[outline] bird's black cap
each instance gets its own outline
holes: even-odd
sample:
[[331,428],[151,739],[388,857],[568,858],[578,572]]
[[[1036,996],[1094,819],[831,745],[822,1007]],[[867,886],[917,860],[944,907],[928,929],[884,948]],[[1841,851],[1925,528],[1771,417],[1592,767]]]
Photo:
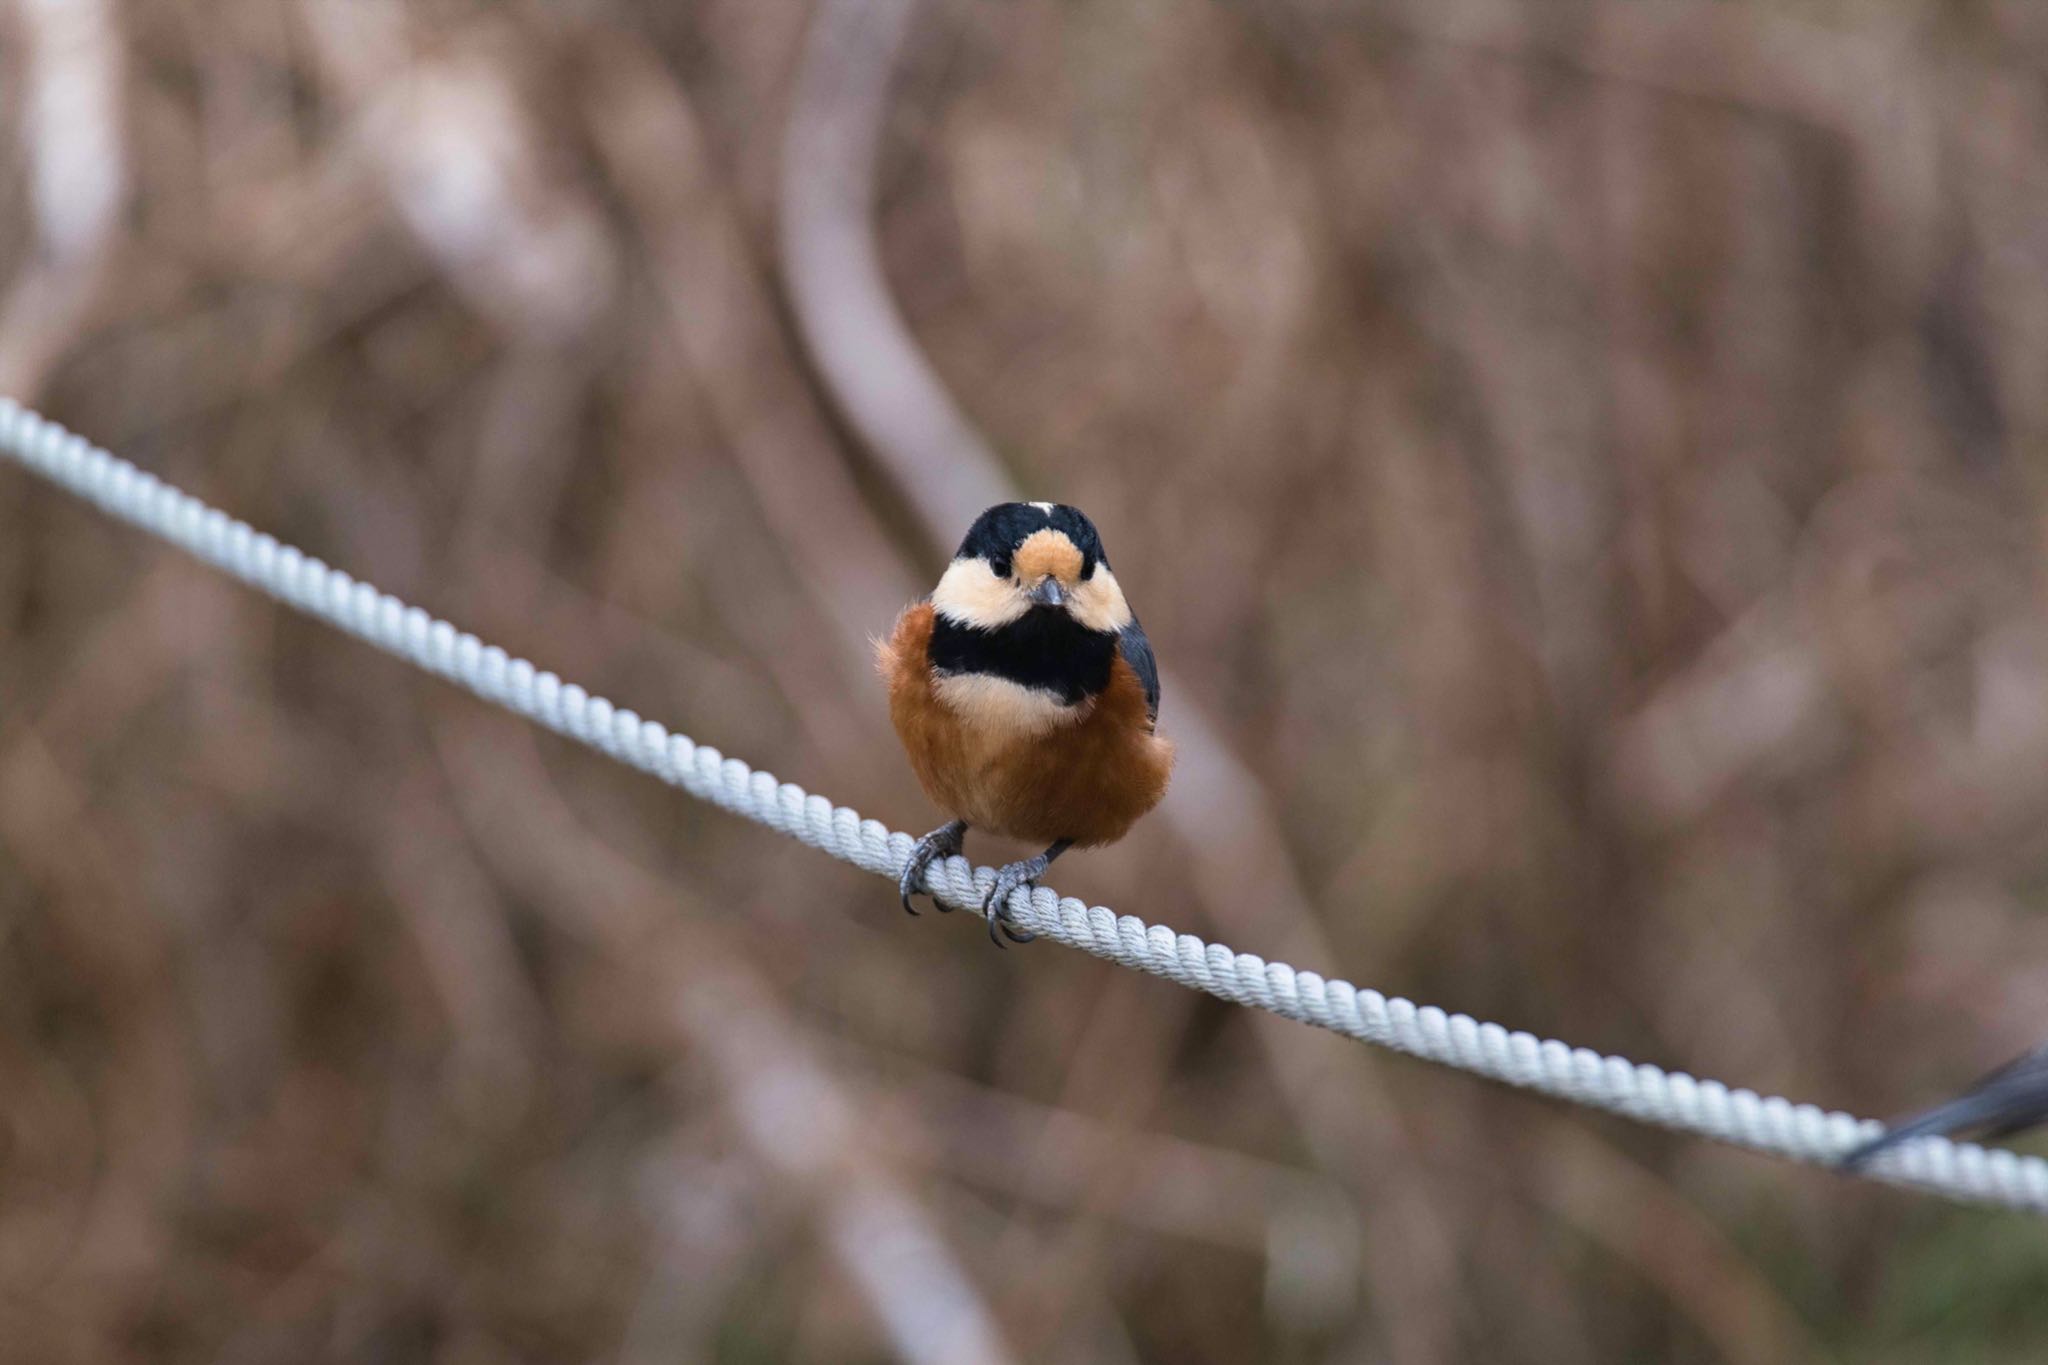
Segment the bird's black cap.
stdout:
[[1037,531],[1049,528],[1063,533],[1082,554],[1081,578],[1091,578],[1098,563],[1107,563],[1096,528],[1080,510],[1064,504],[1016,502],[991,506],[977,518],[960,545],[956,558],[984,558],[1001,573],[1007,574],[1009,557],[1016,547]]

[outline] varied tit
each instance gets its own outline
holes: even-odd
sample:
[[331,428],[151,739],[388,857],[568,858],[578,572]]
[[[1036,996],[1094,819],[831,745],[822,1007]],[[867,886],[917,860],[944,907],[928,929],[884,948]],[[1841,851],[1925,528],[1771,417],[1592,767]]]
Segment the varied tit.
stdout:
[[905,609],[877,656],[889,693],[890,715],[924,792],[953,819],[919,840],[898,885],[905,910],[931,861],[961,852],[968,828],[1049,845],[1040,855],[1002,867],[981,905],[993,939],[998,926],[1016,942],[1028,940],[1002,917],[1011,891],[1032,884],[1065,849],[1113,843],[1163,798],[1173,761],[1173,746],[1155,733],[1160,687],[1154,655],[1086,517],[1070,506],[1036,502],[999,504],[979,515],[930,597]]
[[1882,1135],[1857,1147],[1842,1158],[1842,1166],[1852,1170],[1860,1168],[1879,1153],[1918,1137],[1976,1131],[1991,1139],[2002,1139],[2048,1121],[2048,1045],[2043,1046],[1990,1073],[1958,1098],[1889,1127]]

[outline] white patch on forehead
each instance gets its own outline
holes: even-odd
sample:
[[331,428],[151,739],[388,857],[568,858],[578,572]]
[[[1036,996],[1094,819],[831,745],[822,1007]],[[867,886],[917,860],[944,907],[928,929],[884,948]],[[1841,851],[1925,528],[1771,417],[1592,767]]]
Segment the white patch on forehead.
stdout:
[[1076,621],[1089,629],[1105,633],[1118,633],[1131,624],[1133,615],[1119,584],[1107,564],[1098,561],[1093,575],[1077,584],[1068,594],[1067,609]]
[[989,674],[969,673],[939,673],[934,676],[934,690],[939,699],[973,728],[987,734],[1019,736],[1040,735],[1083,718],[1091,708],[1091,699],[1069,706],[1052,693],[1026,687],[1008,679]]
[[1032,606],[1027,597],[1011,580],[996,576],[987,560],[979,558],[961,558],[951,563],[931,595],[933,607],[954,624],[992,630],[1020,619]]
[[1079,581],[1084,562],[1082,554],[1064,533],[1049,527],[1034,532],[1015,547],[1011,557],[1012,570],[1019,582],[1030,583],[1047,576],[1055,577],[1065,586],[1070,587]]
[[1035,501],[1028,504],[1050,517],[1054,510],[1056,505],[1050,502]]

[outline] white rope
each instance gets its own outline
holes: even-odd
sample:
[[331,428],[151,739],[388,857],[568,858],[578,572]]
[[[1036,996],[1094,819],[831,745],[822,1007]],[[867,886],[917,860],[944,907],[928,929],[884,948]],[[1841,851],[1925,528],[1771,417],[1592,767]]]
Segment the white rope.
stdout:
[[[0,396],[0,453],[132,524],[173,543],[252,586],[492,701],[706,800],[871,872],[896,879],[910,856],[913,839],[599,698],[241,523]],[[1764,1152],[1824,1164],[1882,1129],[1878,1123],[1667,1071],[1384,995],[1069,898],[1042,887],[1011,895],[1010,918],[1021,929],[1222,998],[1557,1098]],[[1869,1177],[1957,1199],[2048,1212],[2048,1160],[1930,1137],[1903,1145],[1872,1162]],[[929,869],[930,890],[951,905],[975,908],[995,873],[955,856]]]

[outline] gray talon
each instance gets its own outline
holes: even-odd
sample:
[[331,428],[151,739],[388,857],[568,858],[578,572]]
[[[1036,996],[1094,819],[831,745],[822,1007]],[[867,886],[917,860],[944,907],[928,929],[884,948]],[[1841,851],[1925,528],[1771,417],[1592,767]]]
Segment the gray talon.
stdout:
[[1032,941],[1037,935],[1013,927],[1007,916],[1007,902],[1012,891],[1033,886],[1055,859],[1071,845],[1072,840],[1060,840],[1035,857],[1006,865],[998,870],[995,880],[982,902],[982,910],[988,922],[991,939],[1000,947],[1004,946],[997,930],[1014,942],[1023,943]]
[[999,947],[1004,947],[999,931],[1015,942],[1028,942],[1037,936],[1011,926],[1008,917],[1008,897],[1012,891],[1031,885],[1034,877],[1042,873],[1043,869],[1032,870],[1030,862],[1008,864],[999,871],[996,879],[983,901],[982,910],[988,923],[991,940]]
[[[966,822],[956,820],[929,833],[918,840],[914,846],[911,857],[899,879],[899,895],[904,910],[914,916],[918,913],[912,904],[912,897],[920,888],[920,882],[933,860],[958,854],[963,850]],[[933,903],[944,914],[953,908],[942,903],[934,895]]]

